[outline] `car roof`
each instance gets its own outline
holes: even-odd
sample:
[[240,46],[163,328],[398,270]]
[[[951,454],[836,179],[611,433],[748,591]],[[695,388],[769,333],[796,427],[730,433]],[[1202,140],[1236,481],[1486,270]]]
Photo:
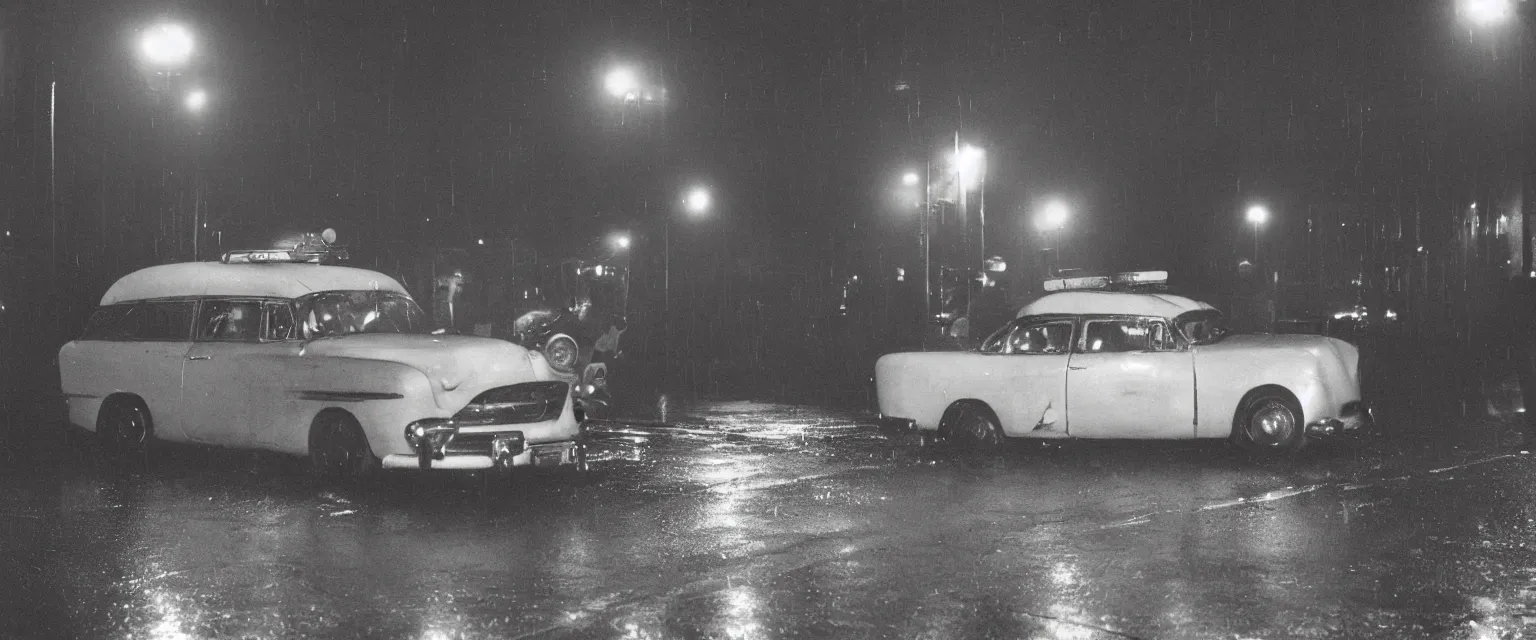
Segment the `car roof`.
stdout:
[[218,262],[196,262],[161,265],[141,269],[124,276],[111,286],[101,300],[102,306],[145,299],[197,296],[296,298],[313,292],[333,290],[377,290],[406,294],[405,289],[394,279],[378,272],[350,267],[295,263],[263,264],[226,264]]
[[1048,294],[1022,307],[1017,317],[1054,314],[1089,315],[1128,315],[1172,318],[1190,311],[1213,310],[1211,305],[1180,296],[1158,293],[1113,292],[1106,291],[1070,291]]

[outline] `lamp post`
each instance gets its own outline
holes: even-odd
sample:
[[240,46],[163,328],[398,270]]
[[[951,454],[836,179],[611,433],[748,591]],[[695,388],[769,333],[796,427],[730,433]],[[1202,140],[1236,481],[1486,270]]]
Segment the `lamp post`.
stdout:
[[[664,283],[663,289],[664,301],[664,355],[670,358],[672,341],[671,336],[670,293],[670,229],[672,225],[672,216],[668,215],[663,221]],[[683,209],[688,216],[695,219],[701,218],[708,214],[712,206],[712,195],[708,188],[701,186],[696,186],[687,190],[681,200]]]
[[[978,191],[979,198],[978,217],[978,243],[981,272],[984,276],[986,271],[985,218],[985,153],[983,149],[969,144],[962,145],[958,130],[955,135],[955,148],[952,160],[957,191],[957,199],[962,218],[968,216],[968,193],[974,186]],[[967,306],[966,315],[968,323],[974,324],[974,304],[977,292],[972,289],[975,280],[967,276]]]
[[1519,72],[1520,148],[1523,158],[1521,177],[1522,193],[1519,263],[1514,271],[1519,277],[1536,277],[1536,265],[1533,261],[1532,247],[1533,219],[1531,212],[1536,205],[1536,158],[1533,158],[1531,126],[1532,97],[1525,71],[1527,64],[1526,57],[1530,48],[1528,41],[1536,27],[1536,4],[1528,0],[1457,0],[1457,14],[1472,27],[1485,32],[1492,31],[1511,25],[1518,27],[1516,37],[1516,56]]
[[[1070,210],[1063,200],[1056,199],[1049,202],[1035,218],[1036,226],[1043,236],[1047,261],[1045,265],[1048,277],[1054,277],[1059,268],[1060,244],[1059,232],[1064,226],[1070,216]],[[1054,254],[1056,263],[1054,268],[1050,263],[1049,257]]]
[[922,197],[914,203],[914,207],[919,209],[919,214],[916,219],[916,223],[921,254],[920,258],[923,265],[923,292],[924,298],[923,315],[919,322],[919,334],[926,335],[924,330],[932,316],[931,309],[931,263],[929,221],[932,194],[931,181],[931,161],[925,164],[925,169],[922,175],[914,170],[903,173],[901,180],[903,186],[909,188],[917,187],[921,183],[923,191]]
[[[163,86],[151,87],[158,106],[163,106],[164,95],[169,89],[169,76],[174,75],[190,63],[196,47],[194,35],[186,26],[173,22],[159,22],[142,30],[138,42],[139,60],[155,74],[167,78]],[[183,105],[189,112],[198,113],[207,105],[207,94],[199,88],[188,93],[183,100]],[[197,260],[198,242],[200,231],[200,216],[195,205],[192,220],[192,260]],[[162,168],[166,163],[164,147],[162,142]],[[176,223],[176,215],[172,213],[172,225]],[[168,207],[171,199],[167,193],[166,198]]]
[[1245,215],[1246,219],[1253,227],[1254,255],[1253,259],[1256,266],[1259,260],[1259,231],[1261,226],[1266,223],[1269,217],[1269,212],[1266,207],[1259,205],[1252,205],[1247,210]]

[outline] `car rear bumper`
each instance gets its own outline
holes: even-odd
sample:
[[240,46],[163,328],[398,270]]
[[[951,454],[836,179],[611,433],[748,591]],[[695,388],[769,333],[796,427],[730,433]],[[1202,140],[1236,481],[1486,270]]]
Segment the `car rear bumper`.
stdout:
[[882,431],[902,433],[907,432],[914,432],[917,430],[916,421],[912,419],[889,416],[880,413],[877,417],[877,424]]
[[1369,431],[1374,425],[1374,416],[1370,405],[1360,401],[1355,401],[1346,404],[1341,410],[1339,416],[1321,419],[1308,423],[1305,432],[1308,437],[1320,439],[1359,435]]

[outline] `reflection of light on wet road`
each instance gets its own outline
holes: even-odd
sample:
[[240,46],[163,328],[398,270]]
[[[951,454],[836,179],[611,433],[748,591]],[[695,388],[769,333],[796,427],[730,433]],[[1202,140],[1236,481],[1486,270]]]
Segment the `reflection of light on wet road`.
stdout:
[[744,640],[763,636],[761,626],[757,621],[758,599],[756,592],[749,586],[738,586],[726,591],[725,598],[727,606],[724,612],[726,637]]
[[160,588],[147,592],[149,597],[151,614],[156,618],[155,625],[148,630],[150,638],[157,640],[188,640],[193,637],[184,630],[188,623],[176,598]]
[[1044,626],[1050,637],[1059,640],[1092,640],[1100,636],[1098,628],[1075,622],[1083,614],[1082,610],[1062,604],[1052,604],[1047,612],[1051,619],[1044,620]]
[[1051,576],[1052,582],[1059,587],[1070,587],[1077,584],[1077,571],[1075,563],[1061,562],[1057,562],[1052,566]]

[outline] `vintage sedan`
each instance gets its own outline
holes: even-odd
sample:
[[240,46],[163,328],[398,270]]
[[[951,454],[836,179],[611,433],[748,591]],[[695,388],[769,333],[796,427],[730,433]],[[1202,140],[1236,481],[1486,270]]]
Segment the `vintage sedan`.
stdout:
[[[1015,319],[989,337],[975,352],[892,353],[877,360],[875,377],[882,422],[915,429],[925,435],[987,448],[1010,438],[1169,439],[1224,438],[1251,452],[1292,453],[1312,439],[1357,432],[1371,423],[1371,414],[1360,398],[1358,349],[1338,339],[1306,335],[1232,335],[1221,328],[1221,314],[1209,305],[1183,297],[1131,287],[1116,288],[1109,278],[1088,278],[1073,282],[1054,281],[1056,290],[1021,308]],[[1119,282],[1156,282],[1161,271],[1118,276]]]
[[378,468],[490,469],[534,465],[585,469],[585,455],[569,386],[555,375],[542,354],[501,340],[448,334],[429,328],[425,314],[397,281],[378,272],[320,263],[320,258],[291,250],[228,253],[222,261],[154,266],[125,275],[105,293],[83,336],[63,346],[59,353],[60,378],[71,424],[96,433],[107,452],[128,456],[159,440],[268,450],[307,457],[316,474],[326,477],[359,476]]

